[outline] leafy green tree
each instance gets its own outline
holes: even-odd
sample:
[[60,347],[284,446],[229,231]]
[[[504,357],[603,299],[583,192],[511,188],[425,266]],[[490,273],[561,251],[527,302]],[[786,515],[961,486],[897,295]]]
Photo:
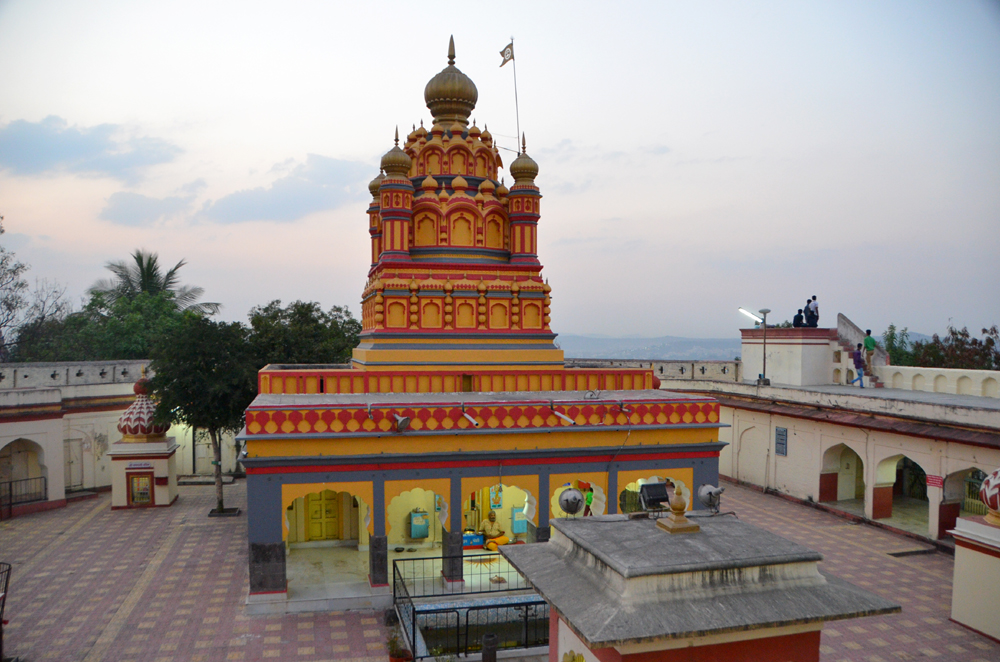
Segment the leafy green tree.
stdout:
[[153,371],[152,390],[157,402],[157,418],[164,422],[181,422],[208,432],[213,450],[217,506],[216,513],[224,512],[222,477],[221,435],[225,432],[238,432],[244,424],[244,412],[256,395],[256,361],[246,327],[239,323],[218,322],[191,312],[183,313],[179,324],[167,328],[153,348],[151,366]]
[[66,315],[35,316],[19,330],[13,358],[18,361],[128,360],[148,358],[157,339],[171,327],[179,323],[184,313],[180,312],[171,293],[162,291],[155,294],[141,293],[132,298],[119,298],[109,305],[99,296],[93,298],[82,311]]
[[1000,330],[997,325],[982,329],[982,339],[973,337],[965,326],[961,330],[949,325],[947,334],[943,338],[935,333],[929,341],[917,341],[910,344],[907,328],[897,331],[895,325],[890,324],[883,336],[883,342],[893,365],[954,369],[995,370],[1000,369]]
[[299,363],[321,364],[342,363],[350,359],[352,349],[358,344],[361,325],[346,307],[335,306],[325,313],[317,302],[295,301],[283,308],[279,299],[265,305],[253,308],[249,314],[251,337],[258,359],[259,367],[272,363],[294,364]]
[[904,328],[898,331],[894,324],[890,324],[888,328],[882,335],[883,344],[888,354],[891,365],[912,365],[912,352],[910,348],[908,329]]
[[122,299],[131,300],[142,294],[151,294],[170,293],[177,309],[205,314],[216,314],[222,306],[217,303],[198,303],[204,292],[203,288],[180,285],[178,272],[187,262],[182,259],[172,268],[164,273],[159,263],[157,254],[138,249],[131,254],[132,261],[116,261],[107,263],[105,267],[114,274],[114,278],[98,281],[87,291],[91,296],[103,301],[110,307]]
[[[13,252],[0,245],[0,360],[7,360],[10,342],[18,325],[19,317],[23,310],[28,305],[27,298],[28,285],[23,275],[29,267],[18,260]],[[2,226],[3,217],[0,215],[0,236],[5,232]]]
[[982,328],[983,339],[972,337],[966,326],[959,330],[952,326],[948,326],[948,333],[943,339],[935,333],[930,341],[914,342],[912,353],[912,365],[927,367],[965,369],[970,370],[1000,370],[1000,329],[995,325],[989,328]]

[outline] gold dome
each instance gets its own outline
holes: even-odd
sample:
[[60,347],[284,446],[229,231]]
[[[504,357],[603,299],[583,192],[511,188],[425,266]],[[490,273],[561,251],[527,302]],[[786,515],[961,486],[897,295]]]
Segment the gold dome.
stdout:
[[398,147],[399,137],[397,127],[395,137],[395,146],[384,155],[381,160],[381,167],[387,175],[393,176],[404,177],[408,176],[412,161],[411,157]]
[[522,151],[507,169],[515,179],[515,184],[532,184],[539,171],[538,164],[530,157],[526,154],[526,143],[522,135]]
[[452,36],[449,43],[448,66],[432,78],[427,84],[424,91],[425,102],[436,122],[445,121],[460,123],[463,127],[468,125],[468,119],[478,100],[478,90],[471,79],[454,66],[455,56],[454,40]]
[[469,188],[468,182],[465,178],[460,175],[458,175],[453,178],[451,183],[451,187],[454,191],[459,192],[463,191]]
[[498,198],[502,198],[509,194],[509,189],[505,185],[502,179],[500,186],[495,189],[495,194]]
[[372,196],[377,199],[379,194],[379,190],[381,183],[384,178],[384,173],[380,170],[379,174],[369,183],[368,188]]

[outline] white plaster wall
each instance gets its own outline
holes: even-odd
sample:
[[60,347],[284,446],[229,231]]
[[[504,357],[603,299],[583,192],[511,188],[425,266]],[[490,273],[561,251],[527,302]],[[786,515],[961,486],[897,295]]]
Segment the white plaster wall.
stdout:
[[917,390],[996,398],[1000,398],[1000,371],[982,370],[967,370],[886,365],[875,367],[875,373],[887,387],[908,390]]
[[[832,383],[833,351],[829,341],[821,341],[813,339],[802,340],[800,343],[790,344],[786,338],[780,342],[769,339],[767,346],[767,376],[773,383],[799,386],[827,384]],[[742,345],[743,379],[754,382],[763,371],[763,341],[756,338],[744,338]]]
[[[723,406],[720,410],[720,421],[731,424],[732,444],[720,453],[720,473],[756,485],[772,489],[806,500],[817,500],[819,496],[819,476],[823,469],[824,452],[841,444],[851,448],[862,460],[867,515],[871,517],[871,502],[874,487],[879,484],[877,473],[881,464],[886,475],[895,476],[895,465],[899,457],[904,456],[917,463],[927,474],[946,477],[952,473],[977,468],[987,471],[1000,466],[1000,450],[909,436],[894,433],[796,418]],[[775,430],[778,426],[788,429],[788,457],[775,455]],[[932,507],[929,511],[928,534],[936,538],[938,510]],[[931,504],[940,504],[944,497],[943,489],[929,486],[928,497]],[[852,484],[849,495],[845,483],[838,481],[838,498],[854,498]],[[855,470],[852,465],[850,480],[853,484]]]
[[48,501],[57,501],[65,498],[64,466],[62,430],[62,423],[60,419],[50,419],[37,421],[9,422],[0,424],[0,449],[18,439],[26,439],[41,446],[42,457],[40,461],[44,466],[44,474],[47,478]]
[[1000,638],[1000,612],[997,608],[997,600],[1000,595],[1000,558],[956,545],[954,567],[952,607],[951,615],[954,620],[996,639]]

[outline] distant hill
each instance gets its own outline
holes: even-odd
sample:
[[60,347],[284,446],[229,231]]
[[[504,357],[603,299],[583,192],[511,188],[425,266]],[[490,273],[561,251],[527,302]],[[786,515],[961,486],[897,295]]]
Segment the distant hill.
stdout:
[[640,359],[665,360],[732,360],[741,354],[741,338],[709,339],[665,336],[654,338],[613,337],[560,334],[555,341],[564,351],[566,358]]

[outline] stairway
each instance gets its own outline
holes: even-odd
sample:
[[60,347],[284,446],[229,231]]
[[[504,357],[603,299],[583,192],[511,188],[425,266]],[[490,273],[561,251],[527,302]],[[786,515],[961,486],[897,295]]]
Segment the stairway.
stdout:
[[[854,367],[852,356],[854,349],[850,344],[842,339],[838,339],[838,343],[841,349],[842,363],[847,368],[853,371]],[[884,388],[885,384],[874,374],[869,374],[866,372],[865,377],[866,387],[875,388]]]

